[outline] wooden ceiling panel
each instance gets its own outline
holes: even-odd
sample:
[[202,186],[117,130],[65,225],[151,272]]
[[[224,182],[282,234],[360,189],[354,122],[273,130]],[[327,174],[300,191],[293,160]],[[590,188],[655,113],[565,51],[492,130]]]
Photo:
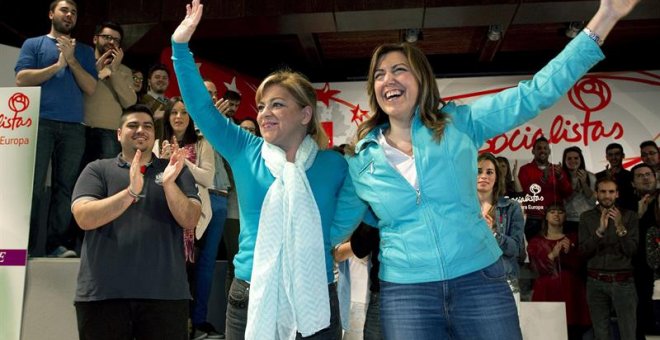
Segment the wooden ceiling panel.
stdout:
[[428,54],[476,54],[486,38],[487,28],[481,27],[459,27],[457,28],[445,28],[423,29],[422,39],[415,43]]
[[363,58],[369,58],[375,47],[381,44],[386,43],[396,42],[400,41],[400,34],[399,30],[392,30],[388,31],[356,32],[326,33],[321,33],[317,34],[317,40],[320,47],[323,59],[340,59]]
[[[418,8],[423,8],[425,5],[425,0],[335,0],[335,8],[337,12],[348,11],[359,11],[380,10],[395,9]],[[396,20],[396,18],[389,18],[391,19]]]

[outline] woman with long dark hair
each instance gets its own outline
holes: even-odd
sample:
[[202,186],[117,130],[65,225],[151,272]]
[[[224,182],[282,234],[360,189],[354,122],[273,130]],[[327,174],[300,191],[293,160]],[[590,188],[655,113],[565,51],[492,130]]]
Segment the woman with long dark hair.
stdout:
[[566,223],[565,225],[566,231],[577,232],[579,223],[580,215],[587,210],[593,209],[596,205],[595,188],[596,178],[594,174],[586,170],[584,157],[580,148],[576,146],[566,148],[563,152],[562,161],[562,166],[564,170],[568,175],[573,189],[573,194],[565,200],[564,204],[566,211]]

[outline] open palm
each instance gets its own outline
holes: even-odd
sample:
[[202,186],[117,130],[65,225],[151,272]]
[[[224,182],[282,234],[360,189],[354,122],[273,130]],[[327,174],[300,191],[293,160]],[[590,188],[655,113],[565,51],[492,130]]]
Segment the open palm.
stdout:
[[172,36],[172,40],[177,43],[184,43],[189,42],[195,30],[201,19],[203,7],[199,0],[193,0],[191,4],[186,5],[186,15],[179,25],[176,29]]

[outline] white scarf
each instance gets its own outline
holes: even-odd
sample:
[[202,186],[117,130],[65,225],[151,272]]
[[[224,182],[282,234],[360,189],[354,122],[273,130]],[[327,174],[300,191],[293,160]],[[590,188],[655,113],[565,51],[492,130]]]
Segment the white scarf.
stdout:
[[305,172],[313,164],[318,150],[318,145],[307,135],[296,152],[295,163],[287,162],[285,152],[277,146],[264,142],[261,151],[267,167],[275,178],[266,195],[262,206],[254,255],[245,339],[295,339],[297,331],[306,337],[330,326],[330,312],[328,288],[325,266],[325,256],[321,218]]

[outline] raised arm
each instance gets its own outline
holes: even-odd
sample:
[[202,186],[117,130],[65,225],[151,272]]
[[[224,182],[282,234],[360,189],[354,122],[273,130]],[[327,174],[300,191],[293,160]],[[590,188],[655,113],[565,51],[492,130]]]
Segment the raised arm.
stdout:
[[601,0],[599,8],[595,15],[585,27],[588,29],[599,37],[602,44],[608,35],[619,20],[630,13],[640,0]]
[[234,158],[246,153],[244,149],[249,145],[260,146],[257,139],[247,132],[243,130],[219,112],[207,90],[187,44],[201,18],[203,5],[194,0],[191,4],[186,6],[186,16],[172,35],[172,48],[173,54],[172,59],[180,90],[189,113],[211,145],[226,159],[231,163]]
[[[602,0],[599,9],[587,26],[587,30],[579,34],[553,59],[529,80],[520,82],[518,86],[502,91],[495,95],[482,97],[471,104],[464,106],[459,106],[458,111],[453,117],[457,127],[469,132],[478,145],[488,139],[510,130],[534,118],[542,111],[550,107],[560,100],[582,76],[598,62],[605,58],[599,46],[617,22],[632,10],[639,0]],[[588,29],[593,34],[588,34]]]

